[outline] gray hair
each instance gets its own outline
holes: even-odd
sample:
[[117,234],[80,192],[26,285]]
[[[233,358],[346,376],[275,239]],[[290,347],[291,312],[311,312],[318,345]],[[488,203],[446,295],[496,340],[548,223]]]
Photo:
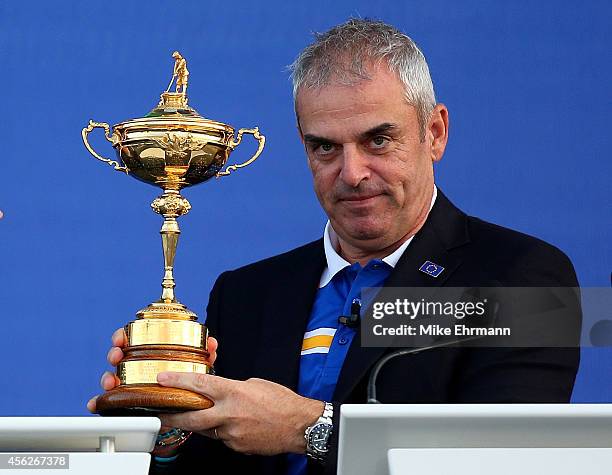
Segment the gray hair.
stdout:
[[415,107],[423,139],[426,125],[436,103],[433,85],[425,57],[412,39],[394,27],[381,21],[366,19],[350,19],[324,33],[314,33],[315,41],[304,49],[289,67],[293,84],[293,96],[295,101],[300,88],[305,87],[317,89],[333,82],[345,85],[352,85],[360,81],[370,79],[367,68],[378,61],[385,60],[391,72],[396,73],[404,86],[406,102]]

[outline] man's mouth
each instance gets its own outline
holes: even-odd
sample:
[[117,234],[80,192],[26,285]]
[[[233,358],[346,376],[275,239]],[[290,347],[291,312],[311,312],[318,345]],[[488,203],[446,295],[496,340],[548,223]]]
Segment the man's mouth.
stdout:
[[367,195],[358,195],[341,197],[339,201],[347,202],[351,204],[357,204],[366,203],[371,201],[377,197],[381,196],[381,194],[371,194]]

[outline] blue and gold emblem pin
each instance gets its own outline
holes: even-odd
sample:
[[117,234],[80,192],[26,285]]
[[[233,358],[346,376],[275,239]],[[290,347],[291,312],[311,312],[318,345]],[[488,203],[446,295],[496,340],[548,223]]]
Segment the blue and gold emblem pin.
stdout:
[[430,261],[425,261],[419,269],[419,271],[420,271],[431,276],[435,278],[439,276],[444,270],[445,268],[441,266]]

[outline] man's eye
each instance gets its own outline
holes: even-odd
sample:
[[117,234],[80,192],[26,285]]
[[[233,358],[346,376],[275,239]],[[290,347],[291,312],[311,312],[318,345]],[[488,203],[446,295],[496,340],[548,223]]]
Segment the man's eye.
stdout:
[[383,148],[388,144],[389,140],[389,139],[383,136],[377,136],[370,140],[370,146],[375,149],[379,149]]
[[326,155],[332,153],[334,150],[334,145],[330,143],[322,143],[317,147],[315,151],[320,155]]

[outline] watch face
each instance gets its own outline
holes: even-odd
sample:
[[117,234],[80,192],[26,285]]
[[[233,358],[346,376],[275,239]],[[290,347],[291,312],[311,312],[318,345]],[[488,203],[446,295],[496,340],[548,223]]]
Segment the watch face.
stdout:
[[309,437],[309,445],[315,450],[319,452],[327,452],[327,444],[332,426],[328,424],[320,423],[314,426],[310,432]]

